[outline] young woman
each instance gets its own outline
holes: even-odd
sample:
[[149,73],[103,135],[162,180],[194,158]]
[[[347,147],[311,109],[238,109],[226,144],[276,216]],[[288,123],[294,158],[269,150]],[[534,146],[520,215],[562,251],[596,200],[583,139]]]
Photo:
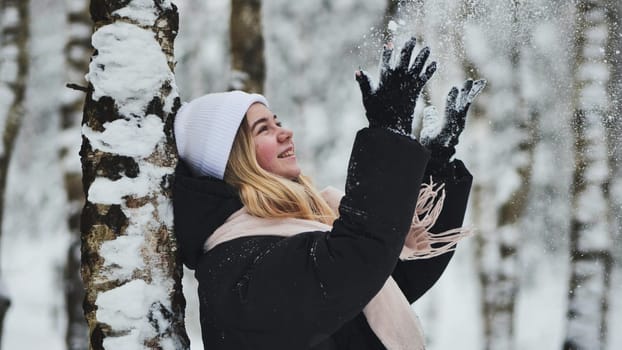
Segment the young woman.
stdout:
[[[455,87],[449,94],[445,123],[439,124],[433,112],[426,115],[420,143],[410,136],[413,110],[422,87],[435,71],[434,61],[423,70],[430,51],[425,47],[409,65],[415,42],[414,38],[406,43],[395,68],[389,66],[393,47],[387,44],[382,55],[380,85],[373,90],[366,74],[358,70],[356,77],[360,85],[369,126],[359,131],[353,145],[344,194],[334,189],[318,192],[301,172],[297,162],[292,132],[282,126],[263,96],[237,91],[205,95],[182,106],[175,121],[175,134],[180,158],[174,190],[175,225],[183,261],[194,273],[199,282],[200,317],[204,347],[211,350],[280,349],[423,349],[423,337],[418,321],[409,306],[434,284],[448,264],[461,230],[445,231],[461,227],[472,178],[460,160],[451,160],[470,103],[483,86],[482,82],[467,82],[460,94]],[[422,185],[422,180],[431,178],[445,188],[434,187]]]

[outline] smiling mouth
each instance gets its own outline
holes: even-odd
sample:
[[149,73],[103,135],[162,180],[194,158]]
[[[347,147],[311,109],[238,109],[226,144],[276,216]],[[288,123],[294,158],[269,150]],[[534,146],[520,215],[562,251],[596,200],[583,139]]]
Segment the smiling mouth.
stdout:
[[292,148],[290,148],[288,149],[277,156],[279,158],[285,158],[290,157],[295,155],[294,149]]

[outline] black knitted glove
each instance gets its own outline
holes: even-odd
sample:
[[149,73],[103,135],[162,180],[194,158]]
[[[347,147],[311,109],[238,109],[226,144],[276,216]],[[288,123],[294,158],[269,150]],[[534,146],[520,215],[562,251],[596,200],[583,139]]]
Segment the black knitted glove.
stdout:
[[475,98],[486,85],[486,80],[478,80],[474,82],[470,79],[465,81],[464,85],[460,91],[457,87],[453,87],[448,94],[447,99],[444,118],[440,117],[434,107],[428,107],[424,110],[424,114],[420,136],[420,143],[431,151],[432,161],[436,162],[447,163],[451,157],[455,152],[455,147],[458,143],[459,137],[465,127],[466,117],[469,107]]
[[417,40],[413,36],[404,46],[400,55],[400,59],[395,68],[390,68],[390,61],[393,51],[393,47],[391,43],[385,45],[382,54],[379,84],[376,89],[372,89],[369,76],[363,71],[356,71],[356,78],[360,87],[367,118],[371,128],[387,128],[404,135],[410,136],[412,129],[412,119],[416,101],[423,87],[436,70],[436,62],[431,62],[422,74],[423,67],[430,53],[429,47],[423,48],[416,57],[413,64],[409,67],[411,56]]

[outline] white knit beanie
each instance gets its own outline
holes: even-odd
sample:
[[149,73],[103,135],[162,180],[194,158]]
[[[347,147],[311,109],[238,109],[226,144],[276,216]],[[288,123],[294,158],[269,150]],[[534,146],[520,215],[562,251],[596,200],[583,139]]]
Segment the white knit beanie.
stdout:
[[207,94],[182,105],[177,113],[174,123],[174,130],[179,157],[186,162],[193,174],[198,176],[209,175],[223,180],[225,170],[237,131],[248,109],[253,103],[258,102],[268,107],[268,103],[264,96],[257,94],[251,94],[241,91],[232,91],[228,92]]

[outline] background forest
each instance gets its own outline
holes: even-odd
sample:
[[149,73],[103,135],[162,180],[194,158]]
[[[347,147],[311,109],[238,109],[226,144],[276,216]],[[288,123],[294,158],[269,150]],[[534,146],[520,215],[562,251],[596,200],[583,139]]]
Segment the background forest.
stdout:
[[[178,0],[179,30],[175,45],[175,78],[182,101],[210,92],[239,88],[263,92],[284,124],[294,130],[298,157],[319,188],[329,185],[343,188],[347,162],[355,132],[367,124],[354,71],[361,67],[377,77],[377,64],[383,41],[390,35],[398,47],[413,34],[418,37],[418,48],[429,45],[439,68],[417,106],[416,122],[426,104],[442,109],[447,91],[467,78],[485,78],[489,83],[473,108],[456,154],[475,175],[466,222],[478,233],[460,244],[452,263],[439,282],[414,306],[423,323],[429,349],[559,349],[572,342],[580,349],[622,349],[622,168],[620,163],[622,134],[622,3],[618,0],[341,0],[337,1],[239,0]],[[82,205],[79,155],[83,92],[64,87],[68,82],[83,86],[92,50],[89,45],[92,27],[87,0],[0,0],[0,129],[4,133],[0,153],[0,346],[4,349],[85,349],[86,343],[79,284],[75,278],[80,265],[78,218]],[[193,349],[202,349],[194,277],[187,269],[183,281],[186,300],[186,327]],[[238,50],[246,42],[263,42],[265,46],[244,57]],[[138,7],[150,1],[134,0]]]

